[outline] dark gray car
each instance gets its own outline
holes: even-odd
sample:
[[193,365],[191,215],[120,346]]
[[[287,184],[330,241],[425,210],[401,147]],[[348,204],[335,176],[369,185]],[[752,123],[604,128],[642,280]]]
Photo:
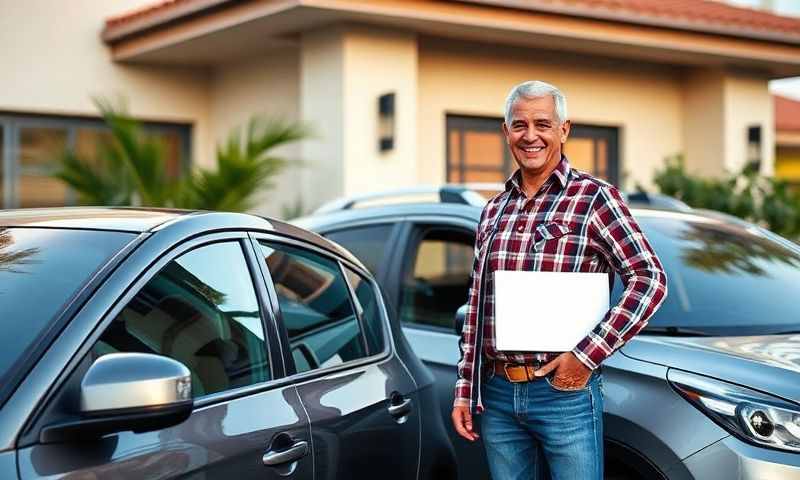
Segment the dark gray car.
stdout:
[[[625,479],[800,479],[800,306],[800,251],[794,244],[754,225],[719,214],[637,208],[633,211],[668,272],[670,296],[643,332],[604,362],[606,478]],[[441,195],[442,202],[376,206],[379,197],[373,195],[371,208],[360,208],[352,201],[296,222],[340,243],[361,259],[385,288],[389,301],[398,311],[412,348],[436,376],[443,418],[449,423],[459,353],[453,320],[456,310],[465,302],[472,263],[474,238],[482,203],[464,197]],[[458,458],[460,479],[488,478],[483,447],[459,438],[448,424]],[[612,301],[620,297],[622,286],[617,278]]]
[[396,320],[390,320],[380,289],[362,264],[339,246],[293,226],[248,215],[157,210],[76,208],[0,212],[0,339],[0,478],[143,478],[320,479],[355,478],[426,479],[455,478],[453,451],[440,417],[430,374],[410,350]]

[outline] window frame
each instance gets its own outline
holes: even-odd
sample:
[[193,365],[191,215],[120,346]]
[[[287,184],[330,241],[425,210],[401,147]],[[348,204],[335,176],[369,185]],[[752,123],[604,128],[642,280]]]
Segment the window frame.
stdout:
[[[483,172],[499,172],[502,179],[498,181],[503,183],[508,176],[506,172],[516,167],[504,140],[501,143],[502,155],[503,160],[502,164],[495,166],[485,166],[467,165],[465,159],[464,133],[469,131],[480,132],[497,133],[503,140],[501,127],[504,120],[502,117],[466,115],[461,115],[446,113],[445,118],[445,167],[445,180],[464,184],[464,179],[468,170]],[[459,132],[459,159],[450,158],[452,154],[450,140],[452,132]],[[457,173],[457,177],[450,181],[451,175],[455,176]]]
[[[358,265],[327,250],[297,239],[276,234],[268,234],[256,232],[250,232],[251,245],[257,256],[258,264],[265,285],[269,295],[269,300],[273,307],[273,314],[278,332],[278,337],[282,345],[281,349],[286,370],[286,378],[293,384],[343,371],[386,361],[394,354],[394,341],[387,311],[381,295],[376,295],[383,327],[384,345],[383,351],[371,355],[367,346],[362,316],[356,311],[356,302],[352,287],[342,266],[346,265],[369,281],[374,291],[379,292],[379,286],[373,275]],[[360,333],[367,355],[361,358],[344,362],[338,365],[310,370],[305,372],[297,372],[294,363],[289,346],[288,334],[283,322],[283,318],[274,283],[265,263],[261,256],[261,241],[269,243],[280,244],[302,249],[336,262],[339,270],[347,286],[349,298],[357,317],[361,329]]]
[[[2,175],[3,188],[0,197],[0,209],[20,208],[19,189],[18,183],[21,172],[21,166],[19,156],[20,130],[24,128],[41,128],[62,129],[66,131],[67,142],[66,149],[74,151],[77,140],[77,130],[81,128],[99,131],[111,131],[100,117],[86,117],[30,114],[0,111],[0,126],[3,142],[0,146],[0,168]],[[137,119],[143,127],[144,131],[151,134],[168,133],[175,133],[180,137],[181,149],[179,162],[182,173],[191,169],[192,137],[192,124],[145,121]],[[67,186],[67,193],[63,203],[67,206],[74,205],[77,199],[76,192]]]
[[[502,117],[467,115],[445,112],[445,177],[449,182],[464,183],[464,179],[468,170],[479,172],[499,172],[503,183],[515,171],[517,167],[505,143],[501,127],[504,121]],[[569,138],[578,138],[595,140],[595,162],[597,158],[597,140],[605,140],[607,144],[607,175],[605,179],[614,185],[619,185],[622,175],[622,160],[620,156],[620,145],[622,133],[622,127],[613,125],[589,124],[572,122]],[[479,166],[466,164],[464,138],[464,132],[484,132],[495,133],[502,139],[502,163],[495,166]],[[452,132],[457,132],[459,136],[459,159],[451,158],[453,153],[450,142]],[[564,153],[569,157],[569,147]],[[600,173],[588,172],[595,175]]]
[[[356,291],[351,283],[346,269],[350,269],[352,273],[360,277],[369,284],[377,305],[381,296],[379,288],[375,280],[366,275],[361,274],[358,270],[351,268],[343,262],[339,260],[338,265],[344,276],[344,279],[351,297],[351,301],[356,309],[356,313],[359,318],[359,322],[362,329],[362,335],[365,342],[365,348],[369,356],[379,354],[386,350],[386,325],[382,318],[379,324],[383,326],[382,331],[382,335],[384,343],[383,351],[372,353],[366,335],[366,327],[363,306],[358,298]],[[381,310],[379,307],[378,311],[381,315]]]
[[[284,377],[284,370],[276,368],[283,365],[279,350],[274,347],[272,340],[277,334],[270,319],[265,317],[271,314],[264,301],[264,293],[258,285],[255,264],[247,240],[247,232],[225,232],[206,235],[185,241],[175,246],[152,262],[127,289],[123,295],[117,298],[112,308],[108,310],[96,325],[91,335],[87,337],[74,357],[84,360],[110,324],[141,290],[172,261],[184,254],[211,244],[231,242],[239,245],[246,263],[257,300],[261,315],[261,322],[265,337],[264,346],[270,369],[270,379],[266,381],[193,398],[195,409],[224,402],[270,389],[280,384]],[[65,378],[86,374],[80,366],[89,367],[86,361],[80,361]]]
[[[275,370],[271,356],[268,338],[268,330],[265,324],[263,307],[256,291],[257,287],[246,251],[250,247],[239,239],[225,239],[203,243],[182,251],[175,256],[171,256],[169,261],[163,263],[152,276],[148,275],[149,279],[125,302],[121,304],[120,313],[126,309],[136,297],[170,265],[184,257],[198,251],[220,245],[239,249],[244,265],[248,272],[252,288],[252,297],[258,310],[262,339],[259,339],[262,351],[257,354],[262,357],[266,363],[267,379],[198,396],[192,396],[193,400],[201,400],[215,395],[237,390],[241,388],[264,384],[275,378]],[[119,316],[119,312],[106,326],[90,350],[91,352],[109,328]],[[187,269],[187,273],[206,284],[206,280],[196,276],[196,272]],[[152,354],[180,360],[158,351],[151,351]],[[226,327],[232,329],[234,320],[230,318],[230,324]],[[237,277],[241,276],[240,268],[236,268]],[[261,364],[249,364],[251,368]],[[259,337],[254,332],[252,336]],[[188,364],[183,364],[191,369]],[[212,278],[212,274],[206,276]],[[241,328],[245,328],[242,324]],[[125,353],[124,349],[121,353]]]
[[[403,280],[410,270],[413,270],[416,258],[416,253],[427,231],[431,229],[442,229],[459,230],[473,237],[473,248],[478,226],[477,222],[464,219],[450,219],[449,221],[434,217],[421,217],[409,218],[408,222],[410,226],[405,242],[402,246],[404,254],[400,270],[399,281],[394,299],[396,306],[397,314],[403,328],[412,328],[434,332],[452,334],[454,329],[445,327],[413,322],[402,321],[403,316],[402,311]],[[412,259],[411,252],[413,248],[415,255]],[[465,304],[468,300],[465,296],[464,300]]]

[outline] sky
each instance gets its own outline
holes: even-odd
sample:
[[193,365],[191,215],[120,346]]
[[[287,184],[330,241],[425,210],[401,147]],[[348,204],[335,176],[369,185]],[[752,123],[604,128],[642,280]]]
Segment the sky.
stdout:
[[[731,4],[745,7],[756,8],[763,8],[770,9],[781,15],[800,17],[800,0],[725,0]],[[800,100],[800,76],[795,78],[778,80],[770,82],[770,90],[776,94]]]
[[778,80],[770,82],[770,90],[772,93],[800,100],[800,77],[793,77],[795,78]]

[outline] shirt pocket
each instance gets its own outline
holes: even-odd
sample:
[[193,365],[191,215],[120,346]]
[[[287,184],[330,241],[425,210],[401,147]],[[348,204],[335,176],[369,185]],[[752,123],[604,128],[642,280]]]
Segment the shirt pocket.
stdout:
[[570,226],[555,222],[550,222],[539,224],[534,231],[533,248],[534,252],[543,252],[546,250],[550,250],[549,246],[555,246],[571,232]]

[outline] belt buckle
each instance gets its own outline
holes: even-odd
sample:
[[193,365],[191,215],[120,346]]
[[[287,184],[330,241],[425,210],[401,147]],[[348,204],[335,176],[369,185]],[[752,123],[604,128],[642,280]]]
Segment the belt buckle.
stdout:
[[511,364],[507,362],[503,362],[503,369],[507,380],[513,383],[520,383],[516,380],[512,380],[512,379],[509,374],[508,369]]
[[527,365],[524,364],[520,365],[511,365],[514,367],[520,367],[520,366],[524,369],[525,373],[525,380],[512,380],[508,373],[508,369],[511,364],[506,361],[503,365],[503,369],[506,376],[506,379],[512,383],[520,383],[533,381],[532,380],[528,372]]

